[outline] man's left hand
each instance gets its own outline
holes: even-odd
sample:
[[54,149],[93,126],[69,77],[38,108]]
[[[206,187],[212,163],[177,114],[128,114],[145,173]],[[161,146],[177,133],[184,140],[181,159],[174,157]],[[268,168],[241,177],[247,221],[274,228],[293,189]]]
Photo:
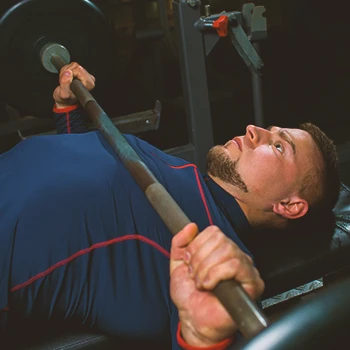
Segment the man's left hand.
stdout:
[[90,91],[95,87],[95,77],[87,72],[84,68],[77,63],[76,62],[72,62],[61,69],[59,76],[59,86],[55,90],[53,94],[54,99],[56,104],[56,108],[65,108],[72,105],[76,104],[77,102],[76,98],[72,91],[71,92],[70,86],[74,78],[79,79],[86,88]]

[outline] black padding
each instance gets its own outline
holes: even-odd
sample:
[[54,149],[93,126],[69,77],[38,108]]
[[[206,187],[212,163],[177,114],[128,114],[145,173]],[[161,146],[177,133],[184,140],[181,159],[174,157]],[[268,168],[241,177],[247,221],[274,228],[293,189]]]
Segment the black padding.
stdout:
[[[73,323],[52,321],[48,322],[44,322],[36,320],[28,320],[11,313],[9,320],[9,326],[5,332],[0,335],[0,349],[13,350],[76,350],[80,349],[89,350],[128,350],[149,348],[153,350],[163,350],[172,348],[169,344],[159,343],[157,339],[152,342],[147,343],[136,340],[127,340],[101,334],[95,330],[88,329]],[[2,348],[3,344],[7,346]]]
[[327,218],[319,218],[318,222],[310,226],[306,225],[288,233],[284,234],[280,232],[276,233],[261,232],[259,237],[255,237],[249,248],[253,251],[258,269],[266,284],[265,291],[263,295],[263,299],[276,295],[317,279],[349,267],[350,263],[350,191],[348,187],[342,185],[339,199],[334,211],[334,216]]
[[350,304],[349,291],[350,293],[350,279],[346,279],[331,288],[327,288],[306,304],[301,305],[290,312],[272,324],[254,338],[247,344],[239,349],[244,350],[255,350],[259,349],[270,350],[327,350],[335,348],[337,344],[341,344],[341,347],[348,348],[350,337],[348,330],[349,326]]
[[105,336],[86,332],[77,333],[71,332],[73,333],[53,334],[49,337],[45,336],[44,337],[37,335],[37,338],[32,340],[32,343],[27,343],[18,344],[16,347],[17,350],[27,349],[34,350],[55,350],[59,349],[70,350],[82,349],[89,350],[102,349],[109,350],[118,350],[118,347],[115,343],[114,345],[112,340]]
[[10,314],[9,321],[9,326],[0,337],[0,344],[7,344],[6,349],[27,350],[55,350],[59,349],[70,350],[82,349],[87,350],[103,349],[108,350],[118,350],[117,344],[117,340],[109,337],[86,330],[75,327],[70,325],[65,326],[60,323],[53,322],[42,322],[35,320],[25,320],[14,314]]

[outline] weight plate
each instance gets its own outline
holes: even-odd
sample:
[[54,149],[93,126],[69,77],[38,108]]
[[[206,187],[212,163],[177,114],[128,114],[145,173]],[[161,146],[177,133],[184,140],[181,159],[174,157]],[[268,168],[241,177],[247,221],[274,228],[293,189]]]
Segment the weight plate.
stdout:
[[1,83],[0,90],[6,102],[16,108],[23,114],[29,114],[41,117],[51,117],[53,104],[52,93],[58,83],[58,75],[47,71],[42,65],[40,55],[41,51],[46,44],[54,42],[63,45],[68,51],[72,61],[78,62],[94,75],[101,85],[102,80],[108,80],[114,69],[114,63],[116,54],[115,41],[112,28],[102,12],[92,3],[86,0],[26,0],[19,3],[10,8],[0,19],[0,63],[3,68],[0,74]]

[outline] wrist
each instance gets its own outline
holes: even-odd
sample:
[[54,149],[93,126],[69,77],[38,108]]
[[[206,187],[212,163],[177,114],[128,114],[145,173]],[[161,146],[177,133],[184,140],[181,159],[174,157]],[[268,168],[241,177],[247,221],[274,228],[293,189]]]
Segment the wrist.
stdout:
[[76,109],[80,106],[79,104],[67,105],[60,104],[56,102],[54,105],[53,110],[54,113],[63,113],[72,111]]
[[194,328],[190,322],[187,322],[180,318],[179,327],[181,331],[181,335],[182,337],[188,344],[199,347],[205,347],[210,346],[216,343],[216,342],[209,339],[204,335],[202,333],[206,334],[205,330],[200,333]]
[[178,325],[177,335],[177,339],[178,343],[182,349],[189,350],[201,350],[199,349],[208,350],[224,350],[228,348],[234,341],[234,337],[224,339],[219,342],[214,342],[199,335],[195,331],[189,327],[183,326],[180,321]]

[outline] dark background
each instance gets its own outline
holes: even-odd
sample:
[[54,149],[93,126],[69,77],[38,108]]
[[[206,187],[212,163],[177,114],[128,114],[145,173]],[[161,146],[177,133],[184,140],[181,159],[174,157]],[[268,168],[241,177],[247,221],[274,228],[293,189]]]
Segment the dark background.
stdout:
[[[312,121],[326,131],[342,148],[342,154],[347,154],[348,129],[349,117],[349,65],[350,53],[348,16],[344,1],[295,0],[291,1],[275,0],[255,1],[256,5],[265,5],[268,28],[268,38],[260,43],[262,59],[265,65],[263,85],[266,126],[273,124],[281,126],[293,127],[304,121]],[[177,56],[176,37],[174,31],[171,1],[167,1],[167,17],[170,28],[165,37],[152,40],[138,39],[137,35],[146,29],[160,29],[160,17],[156,1],[136,0],[94,0],[95,4],[103,11],[113,28],[115,43],[114,67],[106,81],[97,80],[98,84],[94,92],[96,98],[110,116],[119,116],[153,108],[157,99],[163,103],[160,130],[138,135],[162,149],[166,149],[186,144],[188,140],[186,118],[182,95],[181,74]],[[254,122],[250,73],[230,42],[222,40],[207,59],[207,65],[213,127],[215,142],[220,143],[245,132],[245,125]],[[240,10],[245,1],[223,0],[208,0],[204,3],[210,4],[213,12]],[[0,153],[12,147],[19,139],[13,136],[0,141]],[[3,12],[18,1],[2,0],[0,11]],[[0,117],[4,121],[11,119],[11,114],[3,105]],[[20,118],[26,117],[30,111],[19,110]],[[46,117],[52,117],[49,109]],[[103,66],[104,57],[99,58]],[[90,72],[94,67],[87,67]]]

